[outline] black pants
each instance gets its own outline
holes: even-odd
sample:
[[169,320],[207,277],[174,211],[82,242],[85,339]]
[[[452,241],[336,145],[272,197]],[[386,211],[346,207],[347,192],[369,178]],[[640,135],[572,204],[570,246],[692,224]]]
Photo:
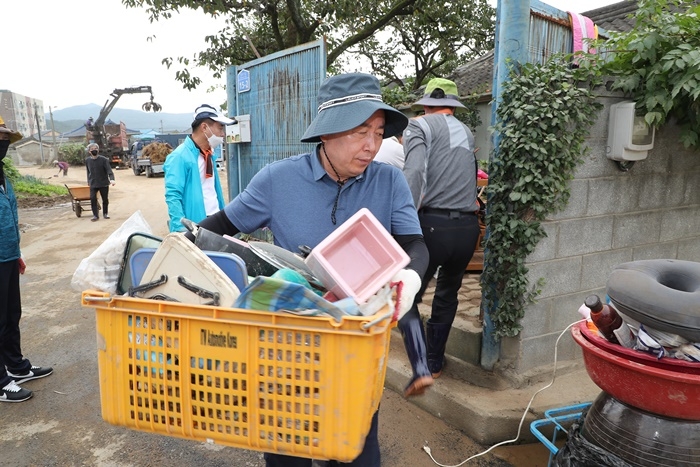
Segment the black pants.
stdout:
[[[336,461],[327,461],[327,467],[345,466],[352,467],[381,467],[378,437],[378,409],[372,419],[370,430],[366,438],[364,447],[360,455],[354,460],[349,463],[343,463]],[[277,454],[265,453],[264,458],[266,463],[266,467],[312,467],[312,459],[295,457]]]
[[21,340],[19,324],[21,317],[21,307],[19,273],[19,266],[17,260],[6,262],[0,262],[0,388],[8,384],[10,380],[5,367],[14,373],[26,373],[30,368],[30,362],[24,359],[21,350]]
[[90,188],[90,196],[91,206],[92,212],[94,217],[99,217],[99,207],[97,199],[97,192],[99,192],[102,200],[102,205],[103,215],[108,215],[108,199],[109,185],[104,187],[100,187]]
[[426,245],[429,252],[429,265],[423,278],[421,288],[416,297],[416,302],[419,303],[430,281],[439,267],[440,269],[437,280],[432,306],[432,311],[429,322],[435,324],[452,324],[455,317],[458,304],[458,293],[461,287],[466,268],[473,256],[480,231],[477,215],[470,214],[462,214],[458,217],[449,215],[445,213],[425,213],[419,212],[419,218]]

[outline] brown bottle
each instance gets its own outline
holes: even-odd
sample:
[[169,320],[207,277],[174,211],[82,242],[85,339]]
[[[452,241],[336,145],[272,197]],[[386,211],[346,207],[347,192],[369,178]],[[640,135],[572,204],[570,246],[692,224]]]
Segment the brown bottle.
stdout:
[[622,326],[623,320],[613,308],[606,304],[603,304],[597,295],[591,295],[585,298],[584,304],[591,310],[590,317],[600,332],[607,340],[618,345],[619,342],[613,331]]

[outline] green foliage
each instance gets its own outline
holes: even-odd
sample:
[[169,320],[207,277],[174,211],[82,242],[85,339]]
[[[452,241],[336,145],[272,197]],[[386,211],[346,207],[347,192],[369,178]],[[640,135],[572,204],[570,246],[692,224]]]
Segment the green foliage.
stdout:
[[33,176],[23,176],[9,159],[5,158],[0,163],[4,163],[4,171],[5,175],[11,182],[17,197],[28,194],[42,196],[63,195],[68,194],[67,189],[63,186],[50,185],[39,179]]
[[465,105],[466,109],[462,109],[461,111],[455,113],[455,117],[469,127],[473,131],[482,124],[481,119],[477,106],[477,100],[478,96],[474,95],[469,97],[460,99],[460,102]]
[[593,67],[570,68],[570,56],[552,58],[543,65],[528,64],[511,69],[510,80],[504,84],[502,96],[497,111],[498,122],[495,127],[500,141],[489,166],[487,223],[489,231],[485,246],[488,253],[481,278],[484,300],[494,324],[496,337],[515,336],[522,329],[518,321],[524,316],[525,306],[536,298],[543,280],[531,286],[528,281],[525,260],[545,234],[540,222],[549,215],[563,208],[569,199],[568,184],[583,155],[587,152],[584,141],[602,106],[595,99],[591,89],[600,83],[600,73]]
[[388,86],[382,88],[382,97],[384,102],[393,107],[397,108],[408,105],[416,101],[418,98],[413,88],[414,77],[405,80],[401,85]]
[[338,0],[331,2],[321,2],[302,0],[289,0],[282,2],[270,0],[261,0],[257,2],[241,1],[233,2],[218,0],[122,0],[122,4],[129,8],[144,8],[151,21],[167,20],[183,9],[201,10],[205,15],[223,18],[226,24],[220,31],[204,36],[208,48],[192,56],[162,59],[162,63],[168,67],[177,66],[176,78],[187,89],[196,88],[202,80],[191,72],[191,68],[202,67],[215,78],[223,78],[227,66],[241,64],[269,54],[321,38],[326,38],[328,52],[327,65],[333,72],[337,59],[352,47],[386,27],[393,17],[413,14],[416,0],[385,0],[363,1]]
[[[400,82],[403,76],[410,75],[413,79],[413,89],[417,90],[421,85],[433,77],[448,76],[459,66],[483,54],[493,48],[495,28],[495,10],[487,0],[459,0],[448,3],[437,0],[416,0],[413,14],[396,16],[392,18],[383,34],[376,34],[359,43],[357,49],[370,63],[374,73],[386,79]],[[401,56],[410,57],[410,61],[402,61]],[[411,63],[412,67],[398,66],[404,63]]]
[[32,176],[20,176],[20,178],[12,183],[18,198],[24,195],[46,196],[47,197],[55,195],[64,195],[68,194],[68,190],[63,186],[47,184],[43,181]]
[[603,72],[615,77],[613,88],[624,92],[635,100],[637,109],[643,113],[648,124],[658,127],[671,118],[681,127],[681,140],[686,147],[700,148],[700,7],[695,1],[667,0],[641,0],[634,16],[636,25],[630,32],[612,33],[610,39],[600,45],[601,49],[610,51],[611,60],[603,65]]
[[[238,65],[292,47],[322,38],[326,40],[328,72],[332,74],[356,70],[359,56],[369,59],[372,72],[384,80],[399,80],[411,72],[417,79],[417,87],[426,79],[433,76],[446,76],[457,66],[491,48],[493,44],[495,10],[484,0],[459,0],[448,4],[434,0],[341,0],[319,2],[303,0],[274,1],[270,0],[229,2],[220,0],[121,0],[127,8],[144,8],[151,22],[169,19],[183,9],[201,10],[203,14],[224,19],[226,24],[220,31],[204,36],[208,48],[191,56],[167,57],[161,61],[168,68],[175,67],[175,78],[191,91],[202,83],[201,79],[194,74],[194,68],[200,67],[215,78],[223,78],[228,65]],[[412,63],[412,68],[403,67],[402,63]]]
[[0,161],[0,163],[5,164],[3,169],[5,177],[13,183],[21,177],[21,175],[17,169],[9,158],[8,156]]
[[71,166],[75,165],[79,166],[84,164],[86,156],[86,148],[84,144],[78,143],[72,143],[68,144],[64,144],[59,146],[58,151],[59,159],[68,162]]

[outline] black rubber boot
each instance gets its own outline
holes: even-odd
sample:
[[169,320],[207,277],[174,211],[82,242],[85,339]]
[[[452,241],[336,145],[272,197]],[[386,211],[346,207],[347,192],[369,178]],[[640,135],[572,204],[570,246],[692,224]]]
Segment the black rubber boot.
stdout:
[[428,387],[433,384],[433,379],[427,364],[427,356],[425,342],[425,334],[422,322],[416,314],[409,313],[399,321],[399,328],[402,334],[405,347],[413,371],[413,375],[409,383],[404,390],[404,397],[408,398],[412,396],[422,395]]
[[427,341],[427,363],[430,371],[433,378],[437,378],[441,375],[445,360],[444,355],[447,342],[451,328],[451,324],[436,324],[428,322],[426,323]]

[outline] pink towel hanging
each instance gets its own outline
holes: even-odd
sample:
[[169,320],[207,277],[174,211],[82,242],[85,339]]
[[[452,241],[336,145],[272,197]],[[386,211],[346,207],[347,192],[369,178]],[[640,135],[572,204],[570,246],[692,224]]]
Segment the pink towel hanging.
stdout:
[[589,46],[590,40],[597,39],[598,35],[597,27],[590,18],[589,18],[577,13],[569,11],[568,13],[570,17],[573,36],[573,47],[572,52],[575,53],[580,51],[586,53],[595,53],[595,50]]

